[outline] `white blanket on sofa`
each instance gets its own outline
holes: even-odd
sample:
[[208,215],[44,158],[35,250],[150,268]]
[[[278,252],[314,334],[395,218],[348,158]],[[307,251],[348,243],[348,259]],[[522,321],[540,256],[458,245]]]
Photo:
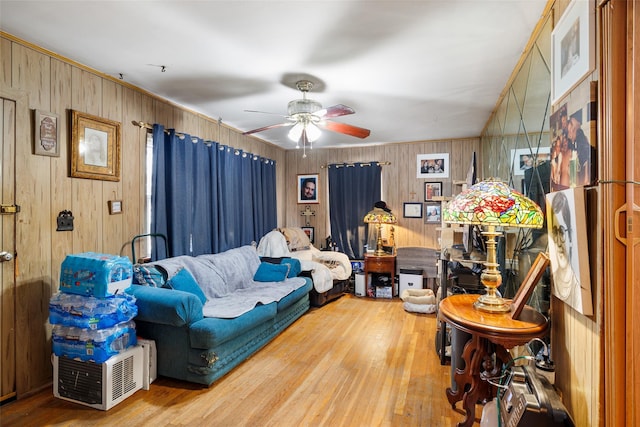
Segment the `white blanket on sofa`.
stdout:
[[323,252],[312,246],[305,250],[300,250],[293,252],[289,251],[286,239],[282,233],[277,230],[273,230],[265,235],[260,241],[257,250],[259,256],[270,257],[291,257],[299,259],[301,263],[302,270],[311,271],[314,287],[318,293],[322,293],[332,289],[334,280],[345,280],[349,278],[351,274],[351,264],[349,258],[345,254],[337,252]]

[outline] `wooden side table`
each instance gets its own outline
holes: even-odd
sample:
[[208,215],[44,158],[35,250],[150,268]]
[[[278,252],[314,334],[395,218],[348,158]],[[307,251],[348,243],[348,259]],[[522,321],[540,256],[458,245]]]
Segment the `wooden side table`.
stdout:
[[364,270],[365,288],[367,287],[368,281],[369,273],[385,273],[391,275],[392,294],[395,287],[395,271],[396,255],[386,255],[378,256],[371,254],[365,254],[364,261]]
[[[462,400],[466,415],[465,421],[458,423],[458,427],[470,427],[475,422],[475,403],[481,400],[490,400],[494,395],[493,387],[481,377],[482,373],[492,377],[500,375],[501,365],[511,360],[508,349],[525,344],[532,339],[546,336],[550,324],[545,316],[529,306],[525,307],[519,319],[511,319],[510,313],[490,313],[477,310],[472,307],[479,295],[469,294],[460,294],[447,297],[439,303],[439,316],[453,327],[472,335],[469,342],[465,345],[462,356],[465,363],[464,370],[456,369],[454,377],[457,387],[455,392],[449,387],[446,391],[449,402],[454,408],[457,402]],[[493,365],[492,356],[495,352],[497,364]]]

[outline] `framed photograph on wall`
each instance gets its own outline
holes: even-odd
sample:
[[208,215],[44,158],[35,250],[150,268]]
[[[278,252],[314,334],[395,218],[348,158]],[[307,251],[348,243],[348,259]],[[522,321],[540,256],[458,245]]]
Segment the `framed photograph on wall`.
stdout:
[[318,203],[318,174],[310,174],[308,175],[297,175],[297,192],[298,196],[297,201],[299,204],[303,204]]
[[35,117],[34,148],[34,154],[39,155],[56,157],[60,157],[59,124],[59,116],[56,114],[39,110],[35,110],[34,113]]
[[434,223],[441,223],[441,205],[440,201],[435,203],[426,203],[425,220],[425,224]]
[[595,4],[593,0],[572,0],[568,6],[553,30],[551,37],[552,56],[551,60],[552,64],[552,104],[557,102],[589,73],[595,69]]
[[533,151],[527,148],[523,149],[512,149],[511,154],[513,165],[513,175],[519,175],[524,176],[526,170],[545,161],[550,161],[550,147],[540,147],[537,151]]
[[417,155],[417,178],[435,179],[440,178],[449,178],[449,153],[438,153],[436,154],[423,154]]
[[403,218],[422,218],[423,206],[422,202],[405,202],[403,205]]
[[442,196],[442,182],[424,182],[424,201],[427,202],[432,201],[436,198]]
[[550,179],[550,191],[557,191],[574,187],[593,185],[597,174],[596,143],[597,139],[596,101],[597,82],[590,82],[588,91],[580,85],[583,90],[576,89],[572,95],[570,102],[560,104],[550,117],[551,158]]
[[71,177],[113,181],[120,181],[120,151],[121,129],[120,123],[76,111],[72,111],[72,120],[71,161]]
[[314,227],[305,226],[301,227],[301,228],[309,238],[311,244],[314,244]]

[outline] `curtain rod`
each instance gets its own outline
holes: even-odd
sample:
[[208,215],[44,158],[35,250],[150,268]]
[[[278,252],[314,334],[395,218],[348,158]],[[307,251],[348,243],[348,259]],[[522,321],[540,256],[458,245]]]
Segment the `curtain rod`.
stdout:
[[[333,165],[336,167],[351,167],[355,166],[355,163],[351,162],[344,162],[346,163],[337,164],[333,164],[321,165],[320,167],[321,169],[328,168]],[[391,162],[385,161],[382,162],[380,161],[377,162],[363,162],[362,161],[361,166],[369,166],[373,163],[374,163],[379,166],[382,166],[391,165]]]
[[[140,121],[135,121],[135,120],[131,122],[133,125],[141,128],[145,128],[149,130],[153,130],[153,125]],[[175,136],[176,134],[180,139],[184,139],[186,136],[186,134],[179,132],[175,132]],[[193,142],[197,142],[198,138],[192,136],[192,140]],[[170,133],[168,129],[164,129],[164,133],[168,134]]]
[[[275,162],[274,160],[262,157],[255,154],[250,153],[246,152],[242,152],[242,156],[245,157],[250,156],[254,160],[262,159],[266,163],[272,162],[273,165]],[[149,130],[153,130],[153,125],[141,121],[137,121],[133,120],[132,124],[140,128],[144,128]],[[184,139],[186,136],[186,134],[178,132],[174,132],[179,138]],[[234,150],[234,154],[239,155],[241,154],[241,150],[237,149],[233,149]],[[192,141],[195,143],[200,139],[192,135]],[[213,143],[210,141],[202,141],[206,145],[210,145]],[[164,133],[169,134],[169,130],[164,129]],[[224,149],[221,146],[220,149]],[[227,148],[232,149],[232,147]]]

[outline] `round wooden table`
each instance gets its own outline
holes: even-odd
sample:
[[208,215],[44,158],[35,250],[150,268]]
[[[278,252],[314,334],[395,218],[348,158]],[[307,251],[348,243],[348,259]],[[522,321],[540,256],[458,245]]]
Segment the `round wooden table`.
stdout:
[[[457,402],[462,400],[466,415],[465,421],[458,423],[458,427],[469,427],[474,423],[476,402],[491,400],[494,395],[493,387],[486,381],[482,379],[482,374],[492,377],[499,376],[502,365],[512,359],[507,349],[524,344],[533,339],[545,336],[548,332],[549,324],[547,318],[530,306],[526,306],[517,320],[511,318],[511,313],[490,313],[478,310],[472,307],[479,295],[469,294],[459,294],[447,297],[440,302],[439,313],[441,320],[460,330],[471,334],[471,338],[465,346],[462,355],[465,365],[464,370],[456,369],[454,377],[457,387],[455,391],[450,388],[446,390],[448,401],[454,407]],[[495,352],[496,359],[494,365],[492,356]]]

